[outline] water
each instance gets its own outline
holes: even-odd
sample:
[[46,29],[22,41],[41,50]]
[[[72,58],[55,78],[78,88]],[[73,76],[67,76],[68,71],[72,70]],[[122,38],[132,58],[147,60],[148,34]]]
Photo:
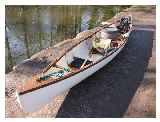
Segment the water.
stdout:
[[103,21],[105,21],[110,18],[114,16],[115,14],[128,6],[6,6],[6,30],[5,28],[6,36],[5,42],[6,44],[6,51],[5,55],[6,67],[6,73],[12,70],[12,67],[17,64],[33,55],[35,53],[47,47],[52,46],[55,44],[68,38],[72,38],[78,33],[85,30],[93,28],[100,24]]

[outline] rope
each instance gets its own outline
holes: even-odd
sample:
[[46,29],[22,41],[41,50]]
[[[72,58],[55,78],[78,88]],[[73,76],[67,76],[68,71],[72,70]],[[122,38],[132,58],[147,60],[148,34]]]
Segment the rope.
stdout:
[[46,80],[52,76],[60,78],[64,76],[64,71],[68,72],[71,71],[67,68],[62,69],[64,70],[60,70],[57,72],[52,72],[46,75],[42,76],[38,79],[36,80],[39,81]]

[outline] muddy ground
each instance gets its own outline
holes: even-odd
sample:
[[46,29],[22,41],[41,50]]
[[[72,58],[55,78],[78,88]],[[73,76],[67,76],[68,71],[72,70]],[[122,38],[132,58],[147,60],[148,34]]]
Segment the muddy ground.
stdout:
[[[70,91],[58,96],[55,99],[54,97],[52,102],[42,108],[38,111],[33,113],[25,113],[19,106],[16,100],[14,93],[9,97],[6,96],[6,117],[75,117],[104,117],[155,117],[156,115],[156,43],[155,36],[156,24],[155,19],[156,17],[155,6],[133,6],[133,7],[120,14],[126,14],[128,13],[133,15],[133,19],[134,27],[128,42],[125,47],[115,59],[96,73],[79,84],[71,89]],[[6,75],[6,88],[14,85],[12,77],[12,73]],[[10,81],[10,83],[7,82]]]

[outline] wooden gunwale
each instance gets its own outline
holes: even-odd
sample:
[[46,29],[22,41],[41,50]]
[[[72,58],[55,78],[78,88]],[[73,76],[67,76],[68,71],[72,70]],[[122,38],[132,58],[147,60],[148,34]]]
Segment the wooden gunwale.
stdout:
[[114,24],[115,23],[110,23],[112,24],[100,26],[101,29],[99,29],[92,34],[87,37],[84,39],[83,39],[78,43],[74,45],[69,49],[67,51],[66,50],[64,54],[61,54],[63,55],[59,57],[55,62],[51,63],[46,67],[48,68],[46,68],[41,72],[44,73],[45,72],[54,65],[66,54],[70,51],[75,47],[84,41],[90,38],[98,32],[99,32],[105,28],[106,28]]
[[61,78],[58,78],[53,80],[53,78],[50,78],[46,81],[49,83],[44,84],[34,88],[29,89],[24,91],[20,91],[19,94],[19,95],[23,95],[33,91],[37,90],[41,88],[44,88],[45,87],[56,83],[66,79],[83,71],[97,64],[113,54],[114,53],[120,48],[124,45],[125,45],[127,41],[126,42],[127,38],[126,40],[125,38],[124,43],[121,44],[119,48],[118,48],[113,52],[108,55],[105,56],[99,60],[95,62],[90,64],[90,65],[85,66],[81,69],[77,71],[73,72],[70,73]]

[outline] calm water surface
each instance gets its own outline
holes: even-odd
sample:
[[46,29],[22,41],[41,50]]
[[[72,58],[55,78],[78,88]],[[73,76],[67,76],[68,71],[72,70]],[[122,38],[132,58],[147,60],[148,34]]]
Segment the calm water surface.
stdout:
[[85,30],[93,28],[100,24],[101,22],[106,20],[112,17],[117,13],[123,9],[127,7],[128,6],[6,6],[6,30],[5,28],[6,36],[5,42],[6,46],[5,60],[6,62],[6,73],[12,70],[12,67],[17,64],[33,55],[35,53],[45,48],[53,45],[68,38],[72,38],[78,33]]

